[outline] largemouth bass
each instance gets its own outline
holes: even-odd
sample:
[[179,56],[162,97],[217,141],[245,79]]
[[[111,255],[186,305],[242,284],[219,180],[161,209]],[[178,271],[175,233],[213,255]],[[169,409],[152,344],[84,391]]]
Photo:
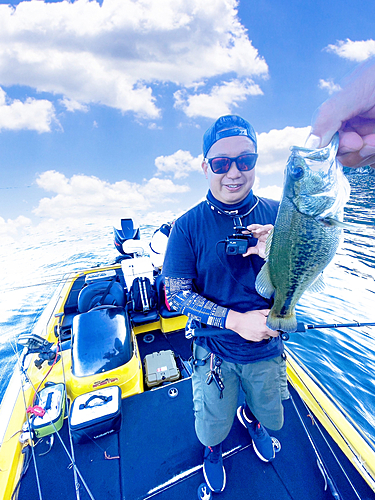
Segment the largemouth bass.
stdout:
[[309,287],[311,291],[320,291],[323,287],[322,272],[335,255],[339,244],[343,223],[343,209],[349,198],[350,187],[340,164],[336,159],[339,138],[337,133],[328,146],[317,150],[293,147],[285,169],[283,194],[274,228],[267,241],[266,262],[257,277],[255,286],[259,294],[267,298],[274,297],[274,303],[268,316],[267,325],[270,329],[288,332],[296,331],[297,325],[295,306],[302,295]]

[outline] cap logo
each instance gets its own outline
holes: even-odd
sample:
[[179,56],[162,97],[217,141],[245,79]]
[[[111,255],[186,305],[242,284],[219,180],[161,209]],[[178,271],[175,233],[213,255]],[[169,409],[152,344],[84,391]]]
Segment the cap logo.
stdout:
[[218,140],[226,137],[237,136],[241,135],[248,136],[248,134],[247,130],[243,128],[232,127],[227,129],[226,129],[216,132],[216,141]]

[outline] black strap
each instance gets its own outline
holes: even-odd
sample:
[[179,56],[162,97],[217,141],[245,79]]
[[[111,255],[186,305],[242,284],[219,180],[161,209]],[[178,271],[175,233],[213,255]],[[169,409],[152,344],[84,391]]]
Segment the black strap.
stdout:
[[107,287],[104,293],[99,301],[98,305],[103,305],[105,299],[109,293],[110,290],[112,286],[115,282],[117,277],[115,276],[110,282]]
[[108,402],[112,400],[112,396],[95,395],[93,395],[84,403],[79,405],[79,409],[82,410],[86,408],[92,408],[96,406],[97,405],[89,406],[89,403],[95,399],[99,399],[102,400],[102,401],[101,405]]

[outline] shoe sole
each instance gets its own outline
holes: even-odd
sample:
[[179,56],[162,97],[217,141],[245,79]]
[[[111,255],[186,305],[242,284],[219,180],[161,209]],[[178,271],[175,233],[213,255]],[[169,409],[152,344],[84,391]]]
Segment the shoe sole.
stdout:
[[[270,459],[266,459],[259,451],[256,446],[254,441],[251,437],[252,441],[252,445],[255,452],[259,459],[264,462],[268,462],[272,461],[275,457],[275,453],[274,451],[274,456]],[[242,417],[242,407],[239,407],[237,410],[237,417],[242,425],[248,430],[247,426],[245,422]],[[249,432],[250,438],[251,436]]]
[[203,473],[205,481],[208,486],[212,492],[217,493],[221,493],[224,489],[226,485],[226,474],[224,466],[223,467],[223,485],[221,489],[219,491],[218,489],[214,489],[211,485],[206,474],[205,468],[203,463]]

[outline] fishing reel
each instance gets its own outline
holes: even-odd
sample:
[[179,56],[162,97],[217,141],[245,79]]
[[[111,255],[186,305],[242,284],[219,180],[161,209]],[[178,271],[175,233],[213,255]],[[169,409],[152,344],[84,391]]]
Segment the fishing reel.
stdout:
[[28,349],[25,354],[25,358],[29,354],[38,353],[39,357],[34,361],[35,366],[40,369],[45,361],[47,361],[49,365],[52,365],[56,357],[56,348],[53,343],[48,341],[42,337],[38,335],[32,333],[30,334],[21,334],[18,338],[17,343]]

